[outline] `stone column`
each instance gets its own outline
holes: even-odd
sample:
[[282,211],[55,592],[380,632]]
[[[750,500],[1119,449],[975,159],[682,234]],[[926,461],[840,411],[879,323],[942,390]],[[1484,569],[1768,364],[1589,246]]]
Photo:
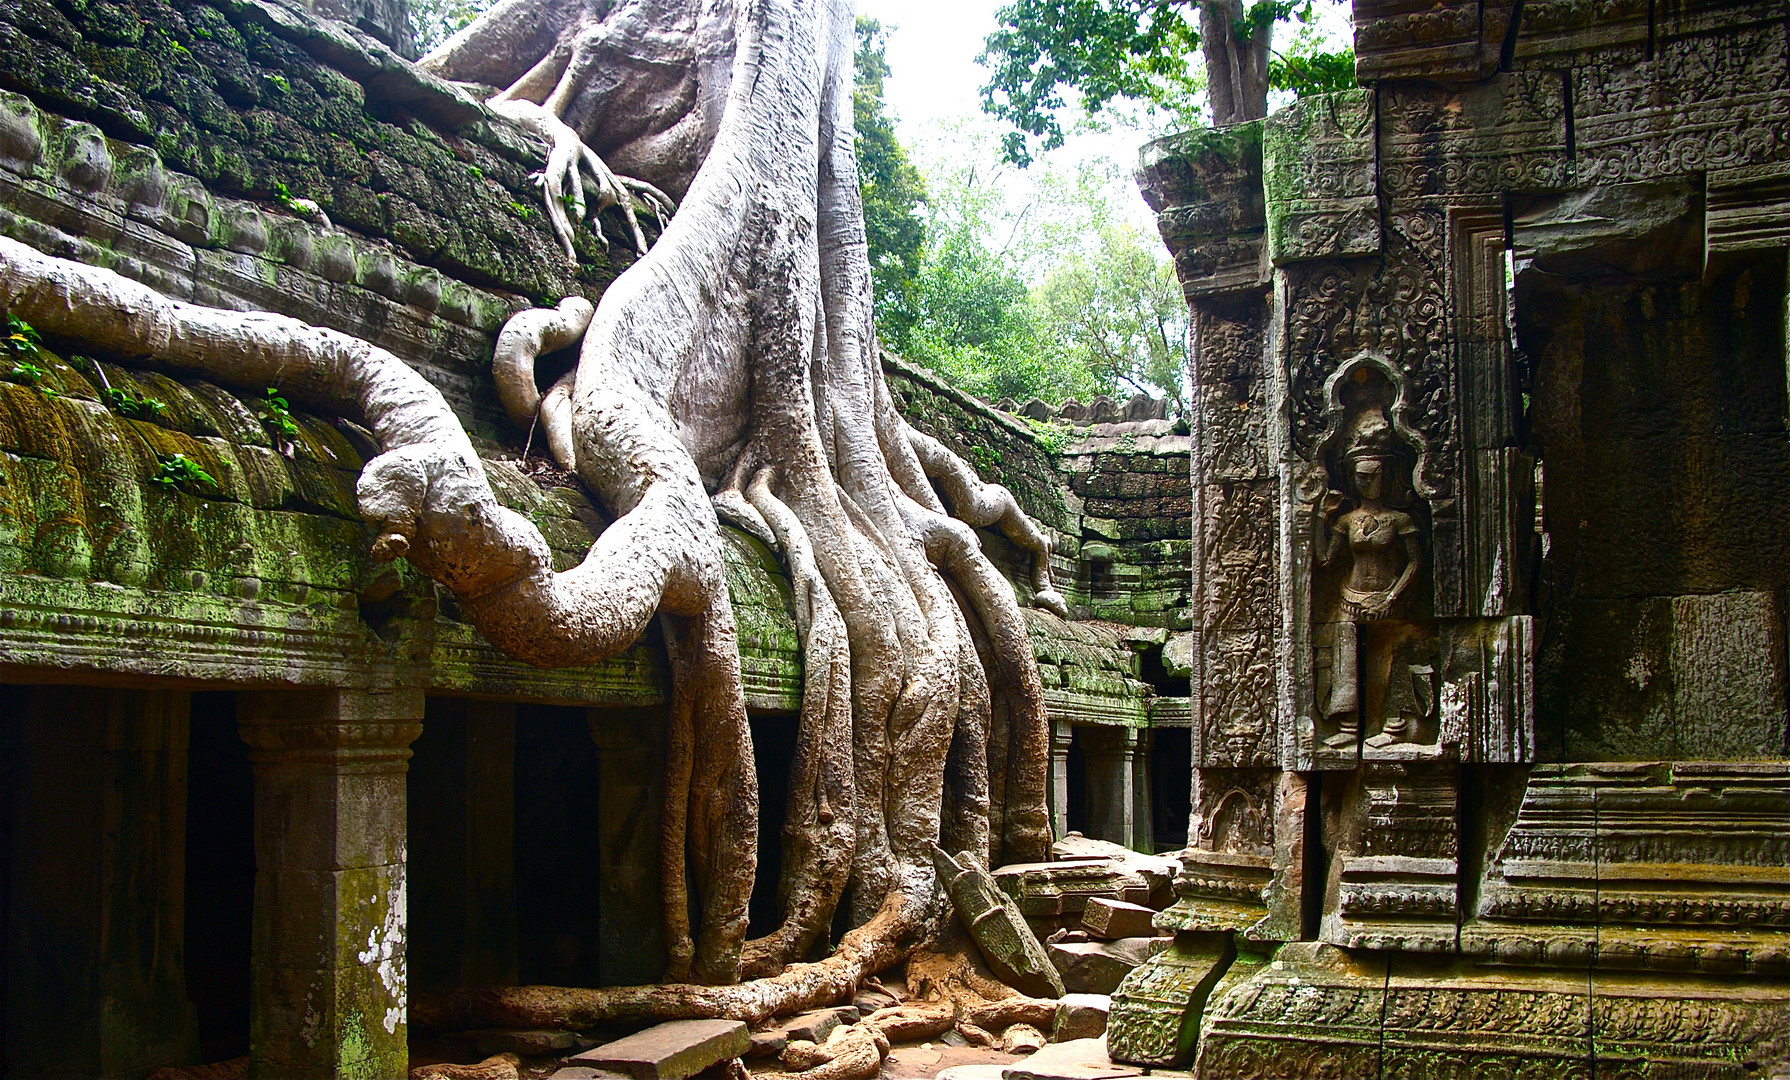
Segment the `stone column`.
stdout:
[[13,824],[5,988],[6,1052],[9,1075],[23,1077],[138,1077],[157,1066],[191,1064],[197,1057],[196,1016],[186,993],[184,963],[184,876],[189,694],[180,692],[53,686],[0,688],[6,702],[9,807]]
[[1064,720],[1054,720],[1051,727],[1049,804],[1053,837],[1061,839],[1069,830],[1068,812],[1069,798],[1069,752],[1074,740],[1074,727]]
[[1134,775],[1138,730],[1126,727],[1087,728],[1083,756],[1086,779],[1085,803],[1087,807],[1088,833],[1092,837],[1127,846],[1132,843],[1134,828]]
[[599,867],[602,879],[599,897],[599,982],[604,985],[642,985],[662,979],[667,963],[660,864],[665,718],[663,709],[589,709],[590,731],[598,749]]
[[1155,854],[1153,793],[1150,778],[1150,757],[1153,741],[1152,733],[1148,728],[1135,730],[1136,741],[1132,762],[1133,819],[1131,837],[1127,845],[1134,850],[1148,854]]
[[455,698],[429,698],[423,733],[409,767],[410,816],[408,873],[410,885],[408,966],[411,984],[420,994],[463,987],[515,985],[518,969],[514,834],[514,796],[515,704]]
[[238,718],[255,776],[256,875],[251,993],[251,1075],[255,1080],[407,1076],[406,901],[406,769],[410,743],[420,734],[424,702],[421,691],[303,690],[241,694]]

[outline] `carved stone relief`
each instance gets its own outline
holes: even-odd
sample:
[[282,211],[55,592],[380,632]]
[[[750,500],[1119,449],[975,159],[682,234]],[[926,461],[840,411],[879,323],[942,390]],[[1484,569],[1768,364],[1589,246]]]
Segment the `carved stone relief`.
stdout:
[[1366,90],[1337,93],[1296,102],[1269,117],[1264,130],[1263,165],[1267,193],[1267,256],[1276,265],[1299,260],[1378,254],[1381,248],[1380,208],[1376,192],[1377,159],[1373,94]]
[[1359,746],[1381,755],[1437,745],[1435,629],[1422,621],[1428,612],[1425,538],[1427,513],[1418,466],[1423,443],[1400,420],[1405,395],[1400,374],[1381,358],[1367,353],[1340,368],[1328,382],[1327,436],[1321,449],[1328,485],[1312,517],[1314,684],[1317,729],[1324,748],[1352,763]]

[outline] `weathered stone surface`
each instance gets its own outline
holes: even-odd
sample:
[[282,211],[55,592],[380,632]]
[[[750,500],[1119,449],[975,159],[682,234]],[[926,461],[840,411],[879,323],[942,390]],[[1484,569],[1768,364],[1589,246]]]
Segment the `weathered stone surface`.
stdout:
[[[863,1011],[856,1005],[829,1008],[808,1011],[778,1022],[772,1031],[782,1033],[787,1041],[800,1039],[819,1044],[825,1042],[830,1034],[841,1025],[855,1023]],[[754,1033],[754,1047],[758,1045],[759,1033]]]
[[1140,1075],[1142,1069],[1113,1062],[1108,1056],[1104,1038],[1089,1038],[1047,1045],[1032,1055],[1006,1068],[1003,1072],[1003,1080],[1107,1080]]
[[1167,940],[1150,937],[1138,937],[1109,941],[1053,944],[1047,947],[1051,961],[1062,975],[1063,986],[1069,993],[1112,994],[1126,975],[1163,947]]
[[1077,993],[1069,993],[1060,998],[1053,1023],[1051,1038],[1054,1043],[1098,1038],[1106,1034],[1112,998],[1108,995]]
[[664,1023],[574,1056],[568,1063],[616,1072],[641,1080],[682,1080],[718,1063],[744,1055],[751,1047],[751,1036],[745,1024],[729,1020],[684,1020]]
[[1230,934],[1209,932],[1178,932],[1172,945],[1129,973],[1113,994],[1107,1033],[1108,1048],[1115,1060],[1156,1067],[1183,1067],[1192,1060],[1198,1041],[1202,1016],[1207,1000],[1237,954]]
[[1089,900],[1082,913],[1082,926],[1094,938],[1111,939],[1154,936],[1152,921],[1156,911],[1146,906],[1101,898],[1094,898]]
[[574,1032],[564,1031],[484,1030],[469,1033],[481,1058],[507,1053],[528,1057],[556,1056],[578,1047],[580,1040]]
[[[976,864],[974,856],[966,852],[955,860],[935,845],[934,860],[958,918],[997,977],[1021,992],[1040,997],[1059,997],[1065,988],[1044,948],[1040,945],[1014,900],[997,888],[994,878]],[[867,1011],[861,1003],[859,1009],[866,1012],[887,1006],[868,1001],[873,1007]],[[875,995],[892,1005],[896,1002],[887,995]]]

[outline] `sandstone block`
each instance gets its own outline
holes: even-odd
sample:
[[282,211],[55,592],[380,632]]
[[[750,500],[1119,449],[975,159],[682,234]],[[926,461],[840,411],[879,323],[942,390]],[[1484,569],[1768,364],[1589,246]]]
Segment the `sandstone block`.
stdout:
[[1113,941],[1055,944],[1047,947],[1052,960],[1062,977],[1065,989],[1070,993],[1111,994],[1127,974],[1157,952],[1156,939],[1132,937]]
[[1073,993],[1064,996],[1058,1004],[1053,1023],[1052,1041],[1060,1043],[1102,1037],[1106,1032],[1111,999],[1108,995]]
[[786,1035],[787,1041],[804,1040],[818,1044],[826,1042],[829,1035],[838,1027],[854,1023],[860,1018],[860,1010],[854,1006],[841,1006],[808,1011],[789,1018],[777,1025]]
[[1028,1054],[1033,1053],[1045,1046],[1050,1041],[1043,1032],[1028,1024],[1018,1023],[1010,1026],[1002,1037],[1000,1046],[1003,1052],[1015,1054]]
[[1141,1075],[1141,1068],[1113,1063],[1108,1056],[1104,1038],[1091,1038],[1051,1044],[1026,1058],[1007,1067],[1003,1074],[1003,1080],[1108,1080]]
[[1153,936],[1152,919],[1155,911],[1143,905],[1101,898],[1091,898],[1082,912],[1082,926],[1093,938],[1112,939]]
[[641,1080],[683,1080],[715,1064],[746,1054],[751,1046],[751,1036],[745,1024],[738,1021],[714,1019],[676,1021],[664,1023],[574,1056],[568,1064],[617,1072]]

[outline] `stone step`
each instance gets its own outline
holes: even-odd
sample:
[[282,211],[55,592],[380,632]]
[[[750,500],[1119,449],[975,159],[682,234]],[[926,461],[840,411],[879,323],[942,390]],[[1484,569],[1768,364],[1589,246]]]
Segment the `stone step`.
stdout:
[[751,1046],[751,1035],[745,1023],[732,1020],[715,1019],[666,1022],[574,1056],[567,1062],[571,1066],[584,1066],[625,1075],[640,1080],[683,1080],[715,1064],[745,1055]]

